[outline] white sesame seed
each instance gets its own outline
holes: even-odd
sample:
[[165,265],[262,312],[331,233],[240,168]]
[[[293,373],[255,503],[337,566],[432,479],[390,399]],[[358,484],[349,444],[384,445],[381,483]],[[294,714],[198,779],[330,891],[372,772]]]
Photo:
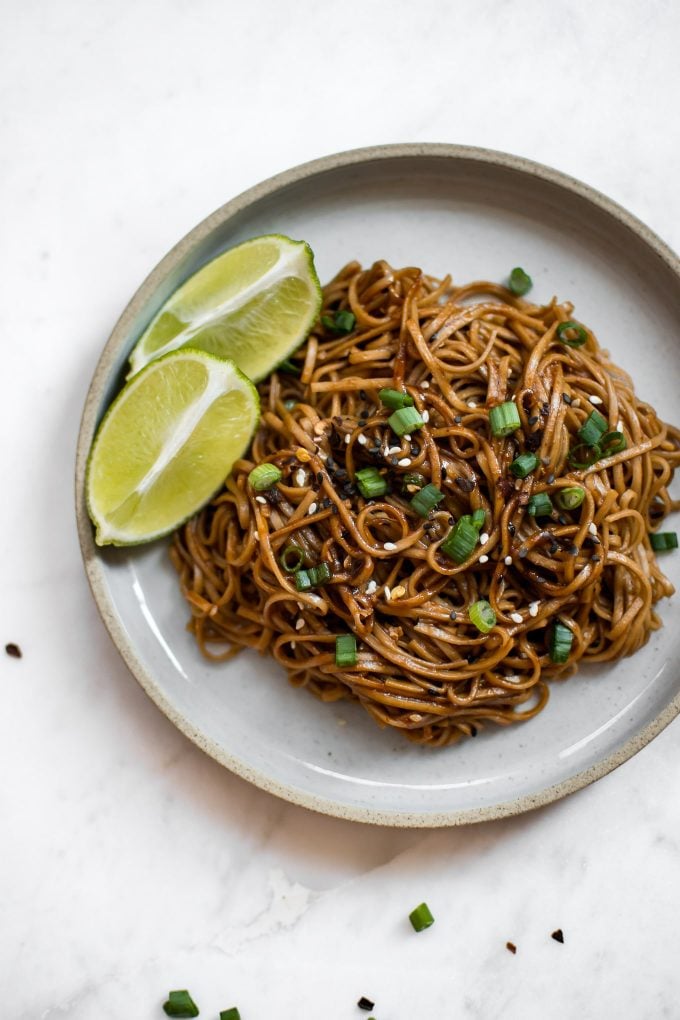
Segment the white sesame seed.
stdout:
[[484,546],[488,541],[489,537],[488,533],[485,532],[480,535],[479,539],[480,545]]
[[291,641],[290,642],[290,647],[293,651],[294,650],[296,646],[296,642],[293,640]]
[[377,587],[377,583],[374,579],[368,582],[366,589],[366,594],[371,595],[376,591]]
[[295,477],[295,481],[298,486],[304,486],[306,481],[306,473],[301,467],[296,472]]
[[429,421],[429,412],[426,408],[421,414],[422,420],[426,423],[430,422]]
[[385,542],[383,548],[387,551],[392,551],[396,550],[397,547],[395,543],[389,542]]
[[600,397],[596,395],[592,395],[590,398],[590,403],[593,405],[598,406],[596,405],[601,405],[603,401]]
[[617,431],[622,432],[624,427],[623,422],[620,418],[617,424]]
[[316,502],[312,502],[309,507],[307,511],[309,515],[313,515],[317,510],[317,504]]
[[349,433],[345,435],[344,440],[345,444],[349,445],[351,438],[351,437]]
[[259,533],[255,532],[254,535],[255,542],[256,541],[260,541],[260,538]]
[[487,378],[488,374],[488,370],[486,366],[482,365],[481,367],[480,365],[480,374],[485,378]]
[[385,585],[384,592],[384,596],[386,601],[390,601],[391,596],[391,592],[389,587]]
[[407,441],[410,442],[412,438],[411,434],[404,434],[403,438]]
[[398,465],[402,467],[407,467],[411,465],[411,459],[409,458],[402,458],[398,461]]
[[579,407],[581,402],[579,397],[571,400],[571,407],[573,408],[577,408]]
[[538,602],[535,601],[529,604],[529,612],[530,616],[535,618],[538,614],[539,606]]
[[514,612],[510,614],[510,619],[517,624],[521,624],[523,621],[523,617],[518,612]]
[[594,522],[592,521],[591,521],[588,526],[588,530],[590,534],[595,535],[597,535],[597,528]]
[[305,626],[305,622],[303,618],[299,618],[296,622],[295,626],[296,630],[300,630]]
[[393,447],[389,447],[386,451],[386,456],[395,455],[401,453],[401,446],[395,446]]
[[507,565],[511,565],[513,561],[512,556],[508,555],[504,558],[504,563]]
[[483,563],[487,563],[489,559],[488,555],[483,555],[479,557],[479,562],[483,564]]
[[363,446],[367,444],[367,439],[365,435],[361,433],[358,437],[358,443]]
[[421,388],[426,389],[430,388],[430,382],[427,380],[423,380],[420,384]]
[[468,401],[468,407],[473,409],[477,407],[477,403],[474,401]]
[[262,504],[266,504],[267,502],[266,498],[259,495],[255,497],[256,501]]

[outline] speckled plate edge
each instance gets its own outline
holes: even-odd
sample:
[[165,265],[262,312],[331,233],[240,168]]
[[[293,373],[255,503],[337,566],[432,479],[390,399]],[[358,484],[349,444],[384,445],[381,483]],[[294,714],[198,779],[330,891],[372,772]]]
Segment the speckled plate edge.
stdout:
[[604,776],[632,757],[656,736],[680,713],[680,694],[675,697],[650,724],[601,762],[537,793],[479,808],[438,813],[385,811],[375,808],[355,808],[299,790],[252,768],[223,749],[190,724],[166,698],[156,680],[139,659],[108,594],[102,562],[98,556],[85,501],[84,484],[87,457],[106,385],[130,325],[151,294],[194,246],[199,243],[213,230],[236,216],[252,204],[289,185],[329,171],[375,161],[420,157],[490,164],[551,183],[596,206],[636,235],[668,266],[680,282],[680,259],[655,233],[625,209],[602,194],[570,176],[524,158],[482,148],[436,143],[407,143],[362,148],[331,155],[298,166],[265,180],[232,199],[201,222],[173,247],[141,285],[119,318],[98,362],[84,405],[77,444],[76,463],[76,518],[82,554],[88,581],[102,620],[126,664],[149,697],[181,732],[220,764],[260,788],[297,805],[343,819],[381,825],[430,828],[467,824],[510,816],[541,807],[574,792]]

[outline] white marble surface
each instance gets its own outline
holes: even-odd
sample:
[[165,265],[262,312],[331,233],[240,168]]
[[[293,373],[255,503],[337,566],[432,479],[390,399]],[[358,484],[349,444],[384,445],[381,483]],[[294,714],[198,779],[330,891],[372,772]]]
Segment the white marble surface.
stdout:
[[[160,256],[196,222],[239,190],[290,165],[339,149],[399,140],[457,141],[513,151],[575,174],[629,207],[676,248],[680,247],[680,149],[677,133],[679,7],[672,3],[497,0],[314,3],[120,0],[114,5],[76,0],[4,2],[0,45],[0,409],[3,450],[1,639],[20,643],[25,657],[0,660],[3,719],[0,753],[0,991],[6,1020],[160,1018],[164,992],[189,986],[207,1018],[236,1003],[244,1020],[359,1017],[358,996],[375,999],[375,1019],[678,1017],[680,985],[676,940],[680,871],[680,724],[674,723],[642,753],[593,787],[535,814],[467,829],[435,832],[373,829],[310,814],[257,791],[207,759],[172,728],[127,673],[99,622],[80,564],[72,510],[72,469],[79,413],[93,367],[118,311]],[[410,908],[425,898],[438,918],[433,928],[416,937],[405,918]],[[549,938],[556,927],[564,928],[564,946]]]

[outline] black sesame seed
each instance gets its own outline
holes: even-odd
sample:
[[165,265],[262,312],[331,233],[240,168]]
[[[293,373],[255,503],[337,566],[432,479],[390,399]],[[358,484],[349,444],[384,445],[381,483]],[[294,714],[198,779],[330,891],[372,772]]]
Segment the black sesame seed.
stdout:
[[526,547],[521,547],[519,550],[519,557],[523,559],[524,558],[528,555],[528,551]]
[[571,545],[568,549],[568,553],[573,556],[578,556],[579,552],[579,548],[575,545]]
[[549,549],[550,553],[554,555],[559,549],[560,548],[559,543],[553,540],[550,545]]
[[509,523],[508,524],[508,531],[511,536],[515,536],[514,535],[516,531],[515,525],[511,522]]
[[565,403],[569,405],[572,403],[572,399],[570,395],[566,393],[562,393],[562,398]]
[[550,473],[547,477],[546,481],[548,485],[552,485],[554,483],[555,479],[555,475],[554,473]]
[[416,442],[412,442],[410,445],[410,452],[412,457],[417,457],[420,452],[420,445]]
[[367,399],[367,395],[365,390],[361,389],[359,392],[360,399],[365,400]]
[[455,621],[457,618],[457,612],[455,611],[451,611],[449,615],[451,620],[451,621]]
[[549,415],[550,407],[550,406],[549,402],[544,402],[542,405],[541,412],[543,416],[545,416]]
[[441,476],[442,480],[445,480],[447,476],[447,470],[446,466],[443,465],[441,468]]
[[454,415],[454,420],[455,424],[460,425],[462,422],[462,416],[460,415],[456,415],[455,417]]
[[568,523],[566,516],[563,514],[558,514],[558,520],[560,524],[565,525]]
[[478,733],[478,731],[477,727],[473,724],[471,724],[470,727],[470,736],[472,737],[476,737]]
[[388,463],[392,466],[396,466],[398,465],[398,461],[399,459],[397,455],[393,455],[388,458]]
[[323,477],[323,472],[319,471],[316,475],[316,479],[318,484],[321,484],[323,481],[324,475]]
[[534,415],[528,418],[528,424],[531,426],[535,425],[539,420],[539,416],[538,415]]
[[593,563],[597,563],[601,562],[601,558],[599,555],[595,555],[591,558]]

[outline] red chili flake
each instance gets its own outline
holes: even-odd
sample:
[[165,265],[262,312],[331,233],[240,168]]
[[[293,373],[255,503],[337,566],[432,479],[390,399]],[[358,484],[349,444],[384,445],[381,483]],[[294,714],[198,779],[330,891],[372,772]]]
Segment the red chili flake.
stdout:
[[558,928],[553,932],[551,934],[551,938],[558,942],[562,944],[564,943],[564,937],[562,929]]
[[509,941],[507,942],[506,943],[506,947],[513,955],[517,953],[517,948],[515,944]]
[[5,650],[7,655],[14,658],[22,658],[22,652],[19,646],[15,643],[9,643],[5,645]]

